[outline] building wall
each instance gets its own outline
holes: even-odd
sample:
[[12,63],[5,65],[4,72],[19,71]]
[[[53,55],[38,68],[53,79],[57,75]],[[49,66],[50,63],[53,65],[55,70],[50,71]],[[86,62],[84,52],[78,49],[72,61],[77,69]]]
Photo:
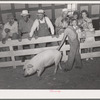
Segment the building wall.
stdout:
[[67,7],[67,4],[0,4],[0,20],[4,23],[8,22],[7,21],[7,17],[6,19],[8,13],[12,13],[16,18],[18,20],[21,18],[20,13],[21,15],[21,11],[25,9],[28,10],[29,10],[30,14],[31,14],[31,18],[34,20],[35,20],[37,15],[35,14],[37,14],[37,10],[42,8],[43,9],[45,10],[46,14],[51,20],[53,22],[56,20],[54,19],[61,15],[61,10],[66,7]]
[[84,9],[86,9],[89,13],[90,16],[93,20],[93,22],[95,29],[99,29],[99,25],[100,13],[100,4],[19,4],[15,3],[17,4],[0,4],[0,21],[4,23],[8,22],[7,21],[7,17],[6,19],[8,13],[13,13],[13,14],[16,18],[17,20],[21,19],[21,18],[20,14],[22,10],[26,9],[29,10],[30,14],[31,14],[31,18],[34,20],[35,20],[37,15],[36,14],[38,9],[42,9],[41,8],[45,10],[46,14],[51,20],[54,24],[56,18],[61,15],[61,10],[66,7],[68,7],[70,9],[75,9],[80,11],[80,12]]

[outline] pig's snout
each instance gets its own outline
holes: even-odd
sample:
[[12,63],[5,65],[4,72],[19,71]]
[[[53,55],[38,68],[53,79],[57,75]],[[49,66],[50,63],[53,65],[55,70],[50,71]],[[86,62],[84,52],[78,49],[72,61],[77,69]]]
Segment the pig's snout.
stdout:
[[24,71],[24,77],[27,77],[29,75],[27,74],[25,69],[23,69]]
[[24,77],[28,77],[28,74],[24,73]]

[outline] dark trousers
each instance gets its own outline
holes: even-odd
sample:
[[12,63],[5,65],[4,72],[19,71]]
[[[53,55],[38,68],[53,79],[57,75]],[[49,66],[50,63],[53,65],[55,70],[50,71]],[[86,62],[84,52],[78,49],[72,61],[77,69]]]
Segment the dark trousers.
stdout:
[[70,45],[70,52],[68,54],[67,67],[67,69],[71,70],[73,68],[74,62],[76,67],[77,66],[78,68],[78,66],[81,67],[82,67],[81,58],[81,56],[79,52],[79,46],[80,48],[79,43],[77,40],[72,41],[74,42],[69,43]]

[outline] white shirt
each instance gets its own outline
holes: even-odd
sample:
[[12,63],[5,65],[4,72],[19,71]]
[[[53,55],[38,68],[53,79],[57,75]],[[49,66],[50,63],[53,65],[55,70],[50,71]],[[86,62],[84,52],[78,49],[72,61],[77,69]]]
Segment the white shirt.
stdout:
[[5,38],[7,33],[5,31],[6,28],[10,29],[9,36],[12,36],[14,34],[12,33],[17,33],[18,35],[18,25],[17,21],[14,21],[14,22],[11,26],[8,21],[4,26],[3,33],[2,32],[3,38]]
[[41,23],[45,23],[45,20],[48,26],[49,29],[50,27],[51,34],[54,35],[54,28],[49,18],[48,17],[44,17],[43,20],[36,19],[33,24],[31,30],[29,34],[31,38],[34,33],[36,29],[39,30],[39,20],[40,22]]

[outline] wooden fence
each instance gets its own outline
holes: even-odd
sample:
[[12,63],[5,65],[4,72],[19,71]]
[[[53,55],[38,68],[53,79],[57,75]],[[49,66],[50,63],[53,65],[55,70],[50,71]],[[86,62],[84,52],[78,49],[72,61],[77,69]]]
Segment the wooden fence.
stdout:
[[[0,67],[4,67],[13,66],[15,68],[17,67],[15,66],[23,65],[29,60],[24,61],[26,62],[21,62],[21,60],[18,61],[14,59],[16,58],[14,57],[18,56],[31,55],[36,54],[44,50],[51,49],[55,49],[59,46],[55,46],[40,48],[27,49],[21,50],[13,50],[13,46],[25,45],[32,44],[36,44],[48,42],[54,42],[61,41],[63,36],[63,34],[58,37],[60,38],[53,37],[53,38],[50,36],[45,37],[41,37],[37,39],[33,38],[32,39],[31,41],[27,39],[23,39],[20,43],[18,40],[9,40],[5,43],[7,44],[2,44],[0,41],[0,48],[3,47],[9,47],[9,51],[1,51],[0,54],[0,58],[5,57],[11,57],[11,61],[1,62],[0,63]],[[89,48],[94,47],[92,48],[98,47],[96,48],[100,47],[100,39],[97,41],[89,43],[87,42],[88,43],[84,42],[86,43],[81,43],[80,48],[80,49]],[[87,53],[81,53],[81,57],[82,59],[90,57],[100,57],[100,51],[95,51],[97,52]],[[62,61],[66,61],[67,59],[66,51],[69,51],[70,50],[70,46],[69,45],[65,45],[65,43],[61,49],[62,52],[63,50],[63,56]],[[100,30],[96,30],[98,31],[95,31],[95,37],[100,37]]]

